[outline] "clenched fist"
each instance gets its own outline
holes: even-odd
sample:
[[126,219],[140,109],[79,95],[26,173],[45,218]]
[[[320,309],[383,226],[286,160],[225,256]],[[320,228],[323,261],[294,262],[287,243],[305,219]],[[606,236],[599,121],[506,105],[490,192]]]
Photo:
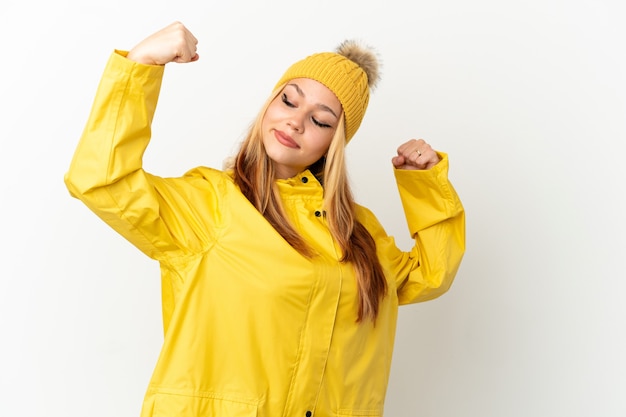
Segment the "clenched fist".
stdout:
[[192,33],[180,22],[174,22],[143,40],[129,51],[127,58],[139,63],[153,65],[164,65],[170,62],[184,63],[196,61],[200,58],[197,52],[197,45],[198,41]]
[[436,152],[432,148],[429,144],[422,139],[412,139],[401,145],[397,150],[397,155],[392,158],[393,165],[398,169],[430,169],[438,163],[440,159]]

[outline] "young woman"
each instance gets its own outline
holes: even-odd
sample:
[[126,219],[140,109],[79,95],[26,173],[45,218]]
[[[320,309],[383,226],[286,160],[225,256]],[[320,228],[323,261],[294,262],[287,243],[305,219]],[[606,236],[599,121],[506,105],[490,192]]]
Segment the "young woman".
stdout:
[[143,403],[142,417],[253,416],[382,416],[392,355],[398,305],[429,300],[443,294],[451,285],[464,253],[464,209],[447,177],[448,156],[432,149],[424,140],[411,140],[401,145],[391,162],[415,245],[409,253],[399,250],[371,212],[355,203],[347,179],[343,148],[355,135],[367,108],[369,92],[379,78],[376,57],[369,49],[346,41],[336,51],[313,54],[291,66],[279,80],[231,165],[223,170],[198,167],[179,178],[162,178],[142,170],[142,155],[150,139],[151,127],[165,64],[197,61],[196,38],[178,21],[142,41],[129,52],[116,51],[111,55],[99,87],[91,114],[65,179],[69,191],[162,267],[164,343]]

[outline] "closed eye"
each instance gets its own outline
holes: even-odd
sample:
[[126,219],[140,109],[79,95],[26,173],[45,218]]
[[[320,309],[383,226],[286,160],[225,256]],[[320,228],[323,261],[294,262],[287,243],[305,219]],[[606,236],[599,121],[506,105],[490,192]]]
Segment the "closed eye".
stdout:
[[[287,106],[291,108],[295,108],[297,106],[296,105],[289,101],[288,97],[287,97],[286,93],[282,93],[281,98],[282,102]],[[324,128],[328,128],[333,127],[330,125],[319,121],[313,117],[311,119],[314,124],[319,127]]]
[[295,105],[289,101],[286,94],[284,92],[282,95],[282,102],[289,107],[295,107]]
[[329,128],[332,126],[330,125],[326,124],[319,121],[314,118],[312,118],[313,123],[318,126],[324,128]]

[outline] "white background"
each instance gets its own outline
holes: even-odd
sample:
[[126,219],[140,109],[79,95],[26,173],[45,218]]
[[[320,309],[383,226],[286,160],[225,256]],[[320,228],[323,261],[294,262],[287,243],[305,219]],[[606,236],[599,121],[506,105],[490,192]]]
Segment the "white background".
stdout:
[[147,170],[166,176],[179,175],[195,165],[221,166],[222,159],[231,154],[271,88],[288,65],[310,53],[332,49],[345,38],[359,38],[376,47],[383,61],[383,76],[359,133],[347,148],[352,182],[359,201],[373,209],[389,232],[407,249],[410,245],[389,161],[399,143],[413,137],[425,137],[435,148],[449,153],[452,179],[467,209],[467,253],[451,291],[436,301],[402,308],[385,414],[394,417],[626,416],[626,316],[624,142],[626,138],[626,14],[623,1],[575,0],[478,1],[261,1],[195,2],[183,0],[35,1],[2,0],[0,7],[1,202],[0,297],[0,416],[136,417],[161,343],[159,267],[112,231],[66,191],[62,180],[85,122],[106,60],[114,48],[126,49],[174,20],[182,20],[199,39],[199,63],[168,66],[154,125],[154,139],[144,158]]

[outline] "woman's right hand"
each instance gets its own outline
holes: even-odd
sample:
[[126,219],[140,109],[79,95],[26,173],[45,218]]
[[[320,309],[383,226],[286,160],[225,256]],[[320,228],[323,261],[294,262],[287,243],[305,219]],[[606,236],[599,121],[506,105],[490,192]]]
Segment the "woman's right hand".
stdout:
[[139,63],[151,65],[164,65],[170,62],[183,63],[198,61],[199,57],[196,51],[198,41],[192,33],[180,22],[174,22],[143,40],[129,51],[127,58]]

